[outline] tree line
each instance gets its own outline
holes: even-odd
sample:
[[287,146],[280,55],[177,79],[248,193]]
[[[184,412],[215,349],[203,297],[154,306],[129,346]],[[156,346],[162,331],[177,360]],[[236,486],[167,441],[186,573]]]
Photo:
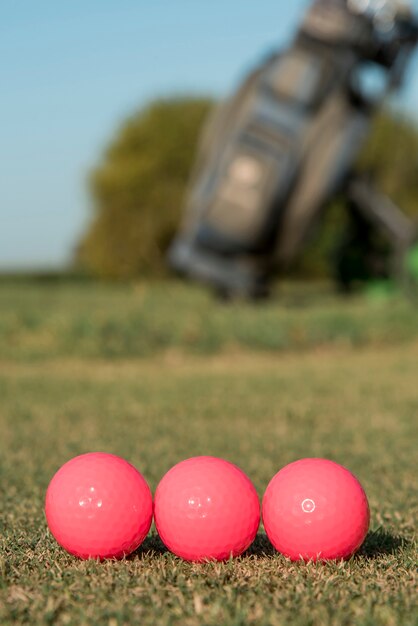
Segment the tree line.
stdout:
[[[122,280],[166,274],[165,252],[180,222],[185,190],[196,152],[198,140],[203,123],[214,103],[206,98],[174,98],[154,101],[128,118],[116,132],[89,176],[89,184],[92,201],[92,220],[76,251],[76,262],[79,267],[97,277]],[[418,215],[418,127],[410,120],[386,111],[376,117],[371,134],[358,160],[358,169],[371,173],[379,186],[409,215]],[[331,203],[321,228],[294,270],[306,277],[312,276],[323,277],[329,274],[329,259],[332,254],[334,244],[344,229],[345,219],[343,200],[337,199]]]

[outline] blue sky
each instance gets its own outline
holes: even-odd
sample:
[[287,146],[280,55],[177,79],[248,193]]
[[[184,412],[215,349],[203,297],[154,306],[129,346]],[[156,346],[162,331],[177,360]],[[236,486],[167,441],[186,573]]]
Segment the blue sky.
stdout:
[[[44,0],[21,2],[2,0],[0,28],[0,81],[2,86],[0,140],[0,269],[62,267],[68,262],[77,241],[91,217],[89,199],[86,189],[86,173],[98,160],[100,153],[124,117],[154,97],[183,93],[223,95],[230,91],[250,65],[258,60],[264,53],[288,40],[303,9],[307,4],[306,0],[294,0],[290,3],[273,0],[205,0],[74,0],[67,2]],[[402,95],[402,105],[410,109],[418,99],[418,79]],[[418,63],[416,59],[410,75],[418,73]]]

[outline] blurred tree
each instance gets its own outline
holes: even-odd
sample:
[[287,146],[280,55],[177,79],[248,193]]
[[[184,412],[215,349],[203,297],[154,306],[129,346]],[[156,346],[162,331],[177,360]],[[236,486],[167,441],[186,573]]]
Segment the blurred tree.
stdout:
[[405,117],[385,112],[375,119],[373,130],[360,156],[358,163],[358,168],[371,173],[380,189],[385,193],[409,215],[418,215],[418,128],[415,122]]
[[[90,228],[78,247],[77,262],[95,275],[106,278],[124,279],[142,275],[155,275],[165,270],[165,250],[179,223],[185,188],[194,158],[197,142],[203,122],[213,103],[207,99],[182,98],[156,101],[134,115],[119,129],[90,178],[95,214]],[[418,129],[412,121],[384,112],[376,119],[371,135],[359,158],[358,169],[371,173],[380,187],[409,214],[416,215],[418,210]],[[343,200],[332,201],[319,231],[295,267],[294,273],[306,277],[322,277],[331,275],[330,258],[345,227],[346,221]]]
[[[418,217],[418,128],[415,122],[410,119],[398,115],[387,110],[378,115],[374,121],[371,133],[360,155],[356,166],[359,171],[370,174],[377,187],[385,193],[407,214]],[[336,198],[331,201],[319,230],[307,246],[292,273],[306,277],[330,277],[333,273],[334,254],[347,225],[344,198]]]
[[126,121],[119,130],[102,157],[99,164],[90,176],[90,186],[93,198],[95,215],[87,233],[79,244],[76,255],[79,264],[95,275],[105,278],[122,279],[163,271],[165,266],[164,255],[167,246],[179,222],[184,191],[189,175],[201,126],[212,104],[208,99],[181,98],[155,101]]

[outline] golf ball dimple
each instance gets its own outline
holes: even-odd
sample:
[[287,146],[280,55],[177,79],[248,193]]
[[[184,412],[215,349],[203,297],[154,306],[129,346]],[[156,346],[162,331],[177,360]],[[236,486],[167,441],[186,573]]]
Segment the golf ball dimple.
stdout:
[[154,497],[154,517],[157,530],[162,540],[169,550],[188,561],[223,560],[240,555],[248,548],[255,538],[259,526],[260,516],[260,505],[255,487],[243,471],[233,464],[218,458],[206,456],[201,456],[188,459],[179,463],[169,470],[159,483]]
[[45,514],[50,531],[60,545],[71,554],[83,558],[121,558],[133,552],[142,542],[148,533],[152,519],[152,496],[146,481],[136,468],[125,460],[115,455],[100,452],[83,454],[72,459],[63,465],[52,478],[47,490],[45,504]]
[[286,466],[273,477],[266,490],[262,505],[262,514],[264,526],[269,539],[277,550],[293,560],[316,560],[345,559],[352,555],[362,544],[368,531],[370,514],[366,495],[359,481],[349,470],[330,460],[315,458],[309,458],[294,462]]

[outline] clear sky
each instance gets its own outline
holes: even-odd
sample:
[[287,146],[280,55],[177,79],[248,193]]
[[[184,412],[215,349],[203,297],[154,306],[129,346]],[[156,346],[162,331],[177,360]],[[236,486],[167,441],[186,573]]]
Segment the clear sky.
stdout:
[[[154,97],[188,93],[220,96],[228,93],[251,64],[255,62],[267,51],[288,40],[303,9],[307,4],[306,0],[260,0],[72,0],[68,2],[53,0],[26,1],[2,0],[0,12],[0,82],[2,89],[0,104],[0,269],[61,267],[69,261],[73,250],[91,215],[86,187],[86,173],[98,160],[101,151],[112,136],[123,118]],[[411,110],[418,99],[418,79],[403,94],[403,105]],[[416,58],[410,76],[418,74],[418,63]]]

